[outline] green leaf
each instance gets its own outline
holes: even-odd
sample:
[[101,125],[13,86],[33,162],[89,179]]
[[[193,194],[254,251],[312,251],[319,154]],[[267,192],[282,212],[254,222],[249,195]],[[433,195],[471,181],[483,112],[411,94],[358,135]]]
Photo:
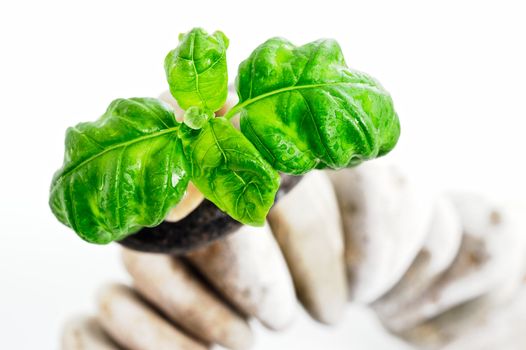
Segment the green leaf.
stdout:
[[185,125],[181,126],[179,135],[182,141],[186,164],[186,169],[193,183],[204,195],[208,199],[233,218],[245,224],[262,226],[266,216],[274,201],[275,195],[279,185],[279,175],[264,159],[253,145],[236,129],[225,118],[212,118],[198,130],[192,129]]
[[196,28],[185,34],[181,34],[178,46],[165,57],[165,70],[171,93],[177,101],[180,107],[185,110],[192,106],[196,106],[214,112],[220,109],[226,101],[228,90],[228,78],[226,58],[226,52],[229,42],[227,37],[221,32],[217,31],[210,35],[202,29]]
[[90,242],[102,244],[121,239],[145,226],[156,226],[163,220],[170,208],[180,201],[188,185],[188,176],[183,167],[181,143],[177,136],[179,126],[170,108],[156,99],[142,98],[118,99],[112,102],[105,113],[95,122],[82,123],[68,129],[66,135],[64,163],[62,168],[55,173],[51,187],[49,204],[54,214],[60,221],[74,230],[84,239]]
[[241,110],[241,131],[257,148],[274,168],[286,173],[303,174],[314,168],[329,168],[336,169],[355,165],[361,162],[387,153],[396,145],[400,132],[399,122],[390,96],[377,81],[365,74],[348,69],[339,46],[334,40],[320,40],[298,47],[281,38],[273,38],[261,45],[240,65],[236,85],[240,101],[226,116],[230,117]]

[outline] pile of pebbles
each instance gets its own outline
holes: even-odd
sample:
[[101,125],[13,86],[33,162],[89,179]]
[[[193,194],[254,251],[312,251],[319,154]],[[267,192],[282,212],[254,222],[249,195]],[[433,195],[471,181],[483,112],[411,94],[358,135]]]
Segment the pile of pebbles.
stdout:
[[356,168],[333,172],[315,171],[307,175],[272,208],[266,225],[262,227],[243,226],[225,238],[179,256],[139,252],[123,248],[122,260],[133,281],[133,287],[117,284],[106,285],[98,293],[98,314],[94,317],[78,318],[67,323],[63,336],[63,349],[205,349],[214,343],[230,349],[248,349],[254,340],[247,319],[255,318],[271,330],[282,330],[294,321],[298,299],[314,320],[330,325],[339,322],[347,302],[368,303],[388,330],[420,348],[472,349],[521,348],[526,347],[526,337],[520,329],[526,318],[526,286],[524,282],[526,269],[526,233],[519,206],[499,205],[477,195],[455,194],[432,197],[415,188],[396,169],[371,162]]
[[264,227],[239,226],[232,234],[186,253],[174,256],[123,249],[122,260],[133,281],[132,287],[117,283],[104,286],[98,293],[97,316],[78,317],[67,322],[62,336],[62,347],[67,350],[152,349],[206,349],[215,344],[231,349],[249,349],[254,342],[248,319],[256,319],[268,328],[277,331],[284,329],[294,321],[299,302],[314,320],[330,326],[341,321],[346,303],[353,302],[369,305],[387,330],[421,349],[526,349],[526,333],[521,331],[526,317],[526,228],[524,224],[525,208],[515,204],[500,204],[474,194],[453,194],[433,195],[416,186],[395,168],[373,161],[352,169],[310,172],[273,206]]

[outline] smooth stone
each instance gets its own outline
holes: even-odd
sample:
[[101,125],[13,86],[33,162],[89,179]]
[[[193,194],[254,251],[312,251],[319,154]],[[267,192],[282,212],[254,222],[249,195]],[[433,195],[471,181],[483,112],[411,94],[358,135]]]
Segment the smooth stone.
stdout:
[[466,313],[470,313],[470,315],[476,319],[485,318],[488,313],[488,305],[482,296],[452,308],[439,315],[412,328],[405,330],[399,334],[403,339],[417,348],[427,350],[435,350],[442,349],[446,344],[454,339],[455,334],[459,331],[465,331]]
[[249,325],[200,280],[195,275],[180,259],[161,254],[145,253],[124,249],[122,255],[125,267],[132,277],[135,289],[151,303],[155,305],[170,319],[190,334],[207,343],[216,343],[230,349],[248,349],[252,343],[252,333]]
[[526,286],[523,286],[520,292],[514,297],[510,303],[497,308],[483,317],[477,319],[476,325],[470,329],[466,330],[442,349],[444,350],[493,350],[497,349],[514,350],[522,350],[526,349],[526,333],[523,328],[526,323]]
[[131,288],[118,284],[112,284],[101,289],[98,295],[98,318],[105,331],[122,346],[130,350],[171,350],[175,349],[194,350],[204,350],[208,347],[187,335],[163,318],[143,301],[138,296]]
[[409,269],[398,283],[386,294],[372,304],[373,309],[386,327],[395,332],[403,330],[407,326],[403,323],[397,323],[397,316],[403,313],[411,304],[417,298],[429,288],[452,263],[459,251],[463,233],[460,219],[453,204],[445,196],[441,196],[436,199],[432,223],[422,249]]
[[[457,306],[447,311],[435,318],[404,332],[402,335],[406,340],[419,348],[432,350],[447,349],[451,350],[510,349],[509,343],[514,343],[516,349],[524,349],[526,345],[526,339],[523,325],[526,320],[526,287],[508,296],[507,300],[498,299],[491,293]],[[523,346],[517,348],[519,344]],[[522,342],[518,341],[522,338]]]
[[92,316],[78,316],[67,321],[66,322],[62,333],[61,346],[62,350],[118,350],[121,348],[116,344],[115,344],[103,330],[96,318]]
[[267,223],[262,227],[242,226],[239,230],[222,240],[216,241],[207,246],[188,253],[186,257],[191,264],[198,269],[211,284],[232,304],[241,312],[246,315],[255,317],[267,327],[274,330],[283,329],[291,323],[296,312],[296,300],[291,277],[284,258],[273,236]]
[[392,288],[404,275],[422,247],[429,230],[433,209],[433,203],[427,191],[412,184],[395,168],[372,160],[357,167],[330,172],[330,176],[335,188],[341,212],[345,238],[345,253],[351,300],[362,303],[372,303]]
[[[468,194],[450,196],[461,219],[463,230],[463,235],[460,250],[452,264],[440,278],[391,322],[397,323],[409,339],[420,344],[433,343],[433,337],[443,339],[439,336],[426,336],[430,334],[440,334],[442,327],[442,319],[451,320],[456,319],[459,325],[462,318],[458,316],[464,312],[451,312],[457,316],[440,315],[447,311],[477,299],[478,305],[487,304],[495,305],[508,298],[516,292],[524,272],[526,247],[524,230],[521,216],[517,216],[515,209],[493,203],[480,196]],[[468,316],[475,312],[463,313]]]
[[292,190],[279,201],[271,210],[268,217],[269,223],[288,264],[295,286],[298,297],[306,309],[313,318],[325,324],[334,324],[342,318],[348,295],[344,258],[343,234],[338,206],[332,185],[325,172],[319,171],[312,171]]

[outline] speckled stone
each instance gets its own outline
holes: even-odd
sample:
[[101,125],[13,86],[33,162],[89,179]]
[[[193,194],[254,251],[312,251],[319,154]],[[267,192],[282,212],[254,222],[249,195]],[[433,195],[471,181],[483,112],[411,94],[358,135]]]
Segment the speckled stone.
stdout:
[[252,343],[252,333],[246,321],[219,298],[212,290],[202,283],[188,267],[179,259],[160,254],[144,253],[124,249],[122,256],[126,268],[132,277],[135,289],[149,301],[163,311],[165,315],[190,334],[208,343],[216,343],[230,349],[248,349]]
[[335,189],[341,212],[345,236],[345,253],[351,300],[362,303],[372,303],[393,287],[403,276],[421,249],[430,227],[433,208],[431,196],[423,189],[411,183],[395,168],[372,160],[355,168],[344,169],[329,173]]
[[209,348],[187,335],[163,318],[140,299],[134,291],[124,285],[112,284],[101,289],[98,295],[98,317],[105,331],[116,341],[125,348],[132,350],[171,350],[175,349],[196,350],[203,350]]
[[399,331],[406,327],[404,323],[400,324],[396,323],[397,316],[403,313],[411,304],[415,300],[431,286],[450,265],[458,253],[462,237],[462,227],[459,216],[450,200],[443,196],[439,196],[435,202],[434,213],[431,226],[423,247],[409,269],[400,281],[386,294],[371,305],[384,324],[393,331]]
[[118,350],[121,348],[107,336],[96,318],[92,316],[77,316],[66,321],[63,331],[61,342],[61,346],[62,350]]
[[[465,327],[461,325],[455,330],[455,334],[450,334],[453,338],[449,344],[442,348],[444,350],[493,350],[497,349],[510,350],[522,350],[526,349],[526,333],[523,328],[526,323],[526,285],[524,285],[519,292],[514,296],[510,302],[495,308],[481,316],[476,318],[470,317],[474,324]],[[478,305],[472,305],[474,308]]]
[[508,301],[516,293],[523,279],[526,253],[526,227],[522,224],[525,216],[517,216],[514,209],[491,202],[481,196],[466,194],[450,196],[460,216],[464,234],[459,252],[452,264],[436,282],[400,314],[396,322],[404,326],[403,337],[420,346],[432,347],[441,346],[463,333],[491,310]]
[[274,234],[286,259],[293,278],[298,297],[306,309],[313,318],[323,323],[334,324],[342,318],[348,295],[344,259],[343,236],[338,206],[332,185],[325,172],[320,171],[313,171],[304,177],[300,183],[271,209],[268,219]]
[[186,257],[225,298],[244,314],[255,317],[270,329],[279,330],[284,328],[290,324],[296,312],[296,300],[291,277],[284,258],[267,224],[262,227],[242,226],[238,231],[222,240],[217,241],[207,246],[188,253]]

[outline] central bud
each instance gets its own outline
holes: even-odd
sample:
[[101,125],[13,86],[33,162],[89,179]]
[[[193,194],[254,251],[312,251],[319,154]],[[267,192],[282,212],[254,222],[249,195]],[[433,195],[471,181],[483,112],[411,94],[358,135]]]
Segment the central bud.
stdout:
[[184,118],[184,124],[185,124],[192,129],[197,130],[201,129],[213,116],[214,118],[214,113],[206,109],[199,107],[195,106],[191,106],[185,111]]

